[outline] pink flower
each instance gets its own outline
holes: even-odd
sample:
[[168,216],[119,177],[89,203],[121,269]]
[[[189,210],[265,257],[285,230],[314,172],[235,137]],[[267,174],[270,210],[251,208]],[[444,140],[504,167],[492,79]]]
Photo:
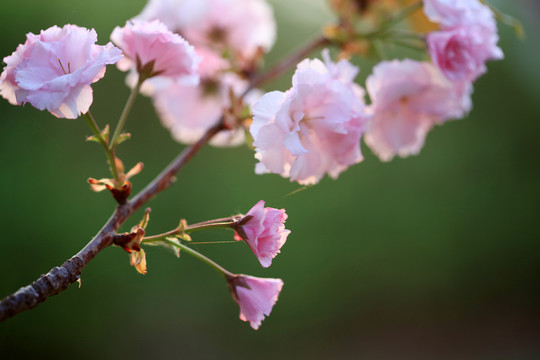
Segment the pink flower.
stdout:
[[496,23],[493,14],[488,6],[482,4],[476,0],[424,0],[426,15],[432,20],[441,24],[441,30],[429,34],[427,39],[429,52],[433,62],[451,81],[465,81],[472,82],[486,71],[485,61],[503,59],[503,52],[497,45],[498,39]]
[[206,0],[207,6],[207,11],[199,21],[191,26],[185,28],[182,32],[187,38],[195,44],[211,48],[218,48],[229,49],[245,58],[250,58],[257,54],[259,48],[266,52],[274,45],[276,33],[276,27],[272,9],[265,0]]
[[159,20],[166,25],[169,30],[177,33],[181,33],[181,30],[199,21],[206,11],[208,6],[205,0],[149,0],[147,4],[141,13],[135,17],[135,19],[144,21]]
[[431,21],[439,24],[444,28],[451,28],[464,25],[474,24],[480,22],[486,22],[487,19],[492,17],[491,12],[488,7],[484,5],[477,0],[423,0],[424,13]]
[[283,286],[283,282],[281,279],[261,278],[244,275],[237,275],[228,279],[229,287],[233,297],[240,307],[240,319],[244,321],[249,321],[252,328],[257,330],[266,316],[269,316]]
[[117,27],[112,31],[111,40],[120,47],[126,56],[117,65],[120,70],[124,71],[135,68],[139,73],[143,72],[147,77],[157,76],[180,80],[190,79],[194,84],[198,80],[197,69],[200,60],[196,55],[193,47],[180,36],[169,31],[165,25],[157,20],[150,22],[132,20],[127,22],[123,28]]
[[6,57],[4,61],[7,65],[0,76],[0,94],[14,105],[20,105],[28,102],[40,110],[47,110],[57,117],[73,119],[88,111],[93,99],[91,84],[104,77],[106,65],[115,63],[122,58],[121,51],[109,43],[104,46],[95,45],[98,36],[95,31],[73,25],[66,25],[62,28],[54,26],[46,30],[42,30],[39,35],[28,33],[25,44],[19,45],[16,51],[10,56]]
[[[231,73],[227,73],[218,77],[213,78],[207,77],[202,78],[199,86],[193,86],[177,84],[156,89],[152,97],[154,105],[163,125],[170,130],[174,139],[182,143],[190,144],[200,139],[209,128],[213,126],[222,114],[225,107],[230,106],[229,88],[238,96],[248,87],[248,82]],[[240,128],[221,131],[209,143],[216,146],[236,146],[241,144],[245,141],[244,129]],[[246,98],[247,103],[254,102],[254,97],[257,97],[257,92],[251,91]],[[204,59],[201,65],[206,64]]]
[[488,32],[485,28],[473,26],[461,27],[452,30],[432,32],[427,37],[430,56],[433,62],[444,74],[448,78],[453,81],[473,81],[481,75],[486,72],[485,62],[489,60],[503,59],[503,54],[501,50],[497,45],[498,37],[496,33]]
[[251,59],[261,49],[266,52],[273,46],[276,34],[276,26],[272,9],[265,0],[151,0],[142,12],[137,18],[143,20],[151,20],[158,19],[162,21],[173,31],[179,33],[198,48],[203,47],[221,52],[225,51],[232,52],[234,56],[244,59]]
[[325,61],[306,59],[299,64],[293,78],[293,87],[285,93],[277,91],[267,93],[253,106],[254,120],[250,130],[253,137],[256,151],[255,157],[260,161],[256,167],[256,173],[272,172],[303,184],[315,184],[327,173],[334,179],[349,166],[364,160],[360,151],[360,138],[368,117],[364,111],[363,90],[352,81],[359,70],[344,59],[336,64],[329,59],[327,50],[323,54]]
[[372,101],[371,109],[373,116],[365,134],[365,142],[379,157],[383,161],[390,161],[396,154],[403,157],[418,153],[423,146],[426,134],[436,123],[441,123],[450,118],[459,118],[465,115],[471,108],[470,95],[472,88],[468,83],[455,84],[447,80],[438,69],[429,63],[406,59],[402,61],[395,60],[390,62],[386,61],[380,63],[374,67],[373,72],[367,79],[367,89]]
[[249,211],[246,215],[233,226],[236,232],[235,237],[237,241],[244,240],[249,246],[260,262],[263,267],[270,267],[272,260],[280,251],[280,249],[284,244],[291,231],[286,229],[284,223],[288,217],[284,209],[279,210],[274,208],[264,207],[265,203],[262,199],[254,206]]

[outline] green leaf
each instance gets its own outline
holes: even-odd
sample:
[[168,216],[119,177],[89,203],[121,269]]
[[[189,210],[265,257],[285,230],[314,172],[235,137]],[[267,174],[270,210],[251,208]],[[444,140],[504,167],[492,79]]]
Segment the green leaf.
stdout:
[[176,236],[178,238],[186,241],[190,241],[192,240],[191,238],[185,231],[188,225],[185,219],[181,219],[179,224],[178,229]]
[[148,207],[145,211],[144,215],[141,221],[138,226],[139,227],[143,229],[146,229],[147,226],[149,221],[149,216],[151,209],[149,208]]
[[92,141],[100,143],[103,141],[108,144],[110,131],[109,125],[107,124],[100,134],[101,140],[100,139],[97,135],[90,136],[85,139],[88,141]]
[[119,135],[115,141],[115,142],[114,146],[118,145],[131,138],[131,134],[129,133],[123,133]]

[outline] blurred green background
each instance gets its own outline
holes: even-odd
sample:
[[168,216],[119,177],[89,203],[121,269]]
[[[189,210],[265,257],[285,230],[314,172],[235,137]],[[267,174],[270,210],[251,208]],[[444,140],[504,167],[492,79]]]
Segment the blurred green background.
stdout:
[[[73,286],[38,307],[0,324],[0,357],[4,359],[52,356],[56,358],[250,359],[540,359],[539,232],[540,49],[538,42],[540,12],[538,2],[532,1],[495,1],[501,9],[522,19],[528,36],[524,42],[516,39],[509,27],[498,25],[506,60],[489,64],[489,72],[475,84],[474,109],[468,117],[433,129],[420,155],[381,164],[364,145],[365,162],[349,169],[336,181],[326,178],[318,185],[288,196],[300,187],[275,175],[255,176],[253,152],[245,147],[230,149],[205,148],[181,173],[175,186],[153,200],[149,232],[153,234],[172,229],[181,217],[194,222],[246,211],[261,198],[271,207],[286,208],[291,236],[270,269],[262,269],[247,247],[240,244],[197,245],[198,249],[234,272],[284,279],[285,285],[276,307],[257,332],[238,319],[238,308],[227,290],[225,282],[208,267],[185,255],[179,260],[162,249],[148,249],[148,274],[142,277],[129,266],[128,255],[117,247],[104,250],[82,273],[82,287]],[[0,200],[0,298],[8,295],[73,255],[89,241],[113,211],[114,203],[109,194],[89,192],[87,177],[106,177],[105,157],[98,144],[83,141],[90,132],[83,120],[57,119],[30,106],[16,107],[1,99],[0,104]],[[3,4],[0,14],[0,57],[10,55],[28,32],[36,33],[55,24],[73,23],[97,29],[100,44],[106,43],[113,28],[140,12],[146,1],[22,0]],[[147,98],[140,98],[126,126],[134,138],[121,147],[119,155],[129,167],[142,160],[145,170],[132,181],[137,191],[152,178],[182,149],[160,125]],[[277,44],[267,60],[271,63],[317,32],[325,18],[331,18],[323,0],[272,1],[279,26]],[[100,124],[115,123],[128,94],[123,74],[110,66],[106,77],[94,85],[93,113]],[[196,241],[232,240],[232,232],[197,233]],[[283,90],[290,86],[289,76],[266,87]],[[361,82],[369,74],[372,61],[363,64]],[[140,216],[140,211],[124,228],[129,229]]]

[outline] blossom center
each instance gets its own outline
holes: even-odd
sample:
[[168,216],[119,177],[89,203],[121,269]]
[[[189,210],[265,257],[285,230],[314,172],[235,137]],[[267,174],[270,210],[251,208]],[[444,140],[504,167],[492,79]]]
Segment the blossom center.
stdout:
[[59,58],[57,59],[60,66],[65,76],[66,75],[71,73],[70,62],[67,63],[67,69],[68,69],[67,73],[60,59]]
[[220,26],[214,26],[209,29],[209,30],[207,34],[208,38],[211,42],[219,44],[219,43],[223,43],[226,41],[227,37],[227,33],[226,29]]

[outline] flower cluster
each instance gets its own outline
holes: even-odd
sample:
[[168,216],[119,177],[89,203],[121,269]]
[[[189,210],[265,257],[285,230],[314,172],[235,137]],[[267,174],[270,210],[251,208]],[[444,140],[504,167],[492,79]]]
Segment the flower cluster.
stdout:
[[[145,93],[151,96],[157,112],[164,126],[169,129],[176,140],[183,143],[192,143],[199,139],[216,121],[225,108],[231,107],[231,95],[239,97],[248,89],[249,83],[244,77],[256,68],[262,57],[274,44],[276,33],[276,27],[272,9],[265,0],[150,0],[145,8],[135,19],[143,21],[160,20],[172,31],[185,37],[195,48],[197,53],[202,59],[199,70],[201,80],[199,86],[195,87],[187,83],[169,85],[153,86],[151,90],[146,89]],[[210,143],[216,146],[237,146],[245,141],[243,128],[235,125],[217,135]],[[245,101],[251,105],[260,96],[258,91],[250,91]]]
[[[265,202],[261,200],[237,221],[233,223],[232,227],[235,231],[235,240],[240,241],[245,241],[256,256],[263,267],[269,267],[273,259],[280,251],[290,233],[285,227],[284,223],[287,218],[284,208],[280,210],[264,206]],[[269,315],[283,286],[283,281],[279,279],[258,278],[244,275],[238,275],[228,278],[229,288],[235,300],[240,307],[240,320],[249,321],[253,329],[257,329],[264,317]]]
[[365,83],[371,104],[364,106],[364,91],[353,82],[357,69],[344,59],[336,65],[329,60],[328,53],[324,53],[325,63],[315,60],[305,60],[299,64],[293,78],[293,88],[285,92],[271,92],[263,96],[253,107],[254,121],[250,131],[254,140],[257,173],[274,172],[302,184],[315,184],[327,173],[334,178],[347,167],[362,160],[359,145],[360,137],[382,161],[388,161],[397,155],[401,157],[417,154],[423,146],[427,133],[437,124],[464,117],[471,109],[472,82],[486,71],[485,61],[503,58],[502,52],[497,46],[498,37],[495,19],[489,7],[476,0],[424,0],[424,10],[429,19],[440,24],[440,30],[428,34],[427,41],[432,63],[408,59],[379,62]]
[[[198,150],[207,139],[218,147],[243,143],[248,123],[257,161],[255,173],[275,173],[304,185],[317,184],[326,174],[335,179],[351,165],[362,162],[361,138],[382,161],[418,154],[428,133],[436,124],[463,117],[471,110],[472,83],[486,71],[486,61],[502,58],[494,16],[489,7],[478,0],[423,0],[425,15],[440,27],[425,38],[431,62],[408,59],[378,62],[366,81],[366,91],[354,81],[360,69],[344,57],[365,52],[351,49],[351,41],[392,38],[390,28],[399,16],[387,21],[375,14],[382,29],[364,34],[357,33],[357,16],[348,16],[349,11],[365,16],[378,1],[332,0],[331,4],[341,19],[333,27],[334,33],[273,68],[268,74],[274,75],[322,44],[336,45],[341,51],[339,62],[332,61],[329,50],[323,50],[322,59],[305,59],[298,64],[289,90],[269,92],[261,97],[259,90],[253,89],[267,74],[256,74],[264,55],[274,44],[276,32],[272,10],[265,0],[150,0],[140,15],[113,30],[111,38],[116,45],[97,46],[97,32],[73,25],[54,26],[36,35],[29,33],[26,42],[3,61],[7,64],[0,76],[0,94],[14,105],[29,103],[58,117],[74,119],[83,114],[95,135],[89,139],[101,143],[107,155],[113,179],[88,179],[94,190],[109,189],[119,204],[118,211],[133,212],[142,204],[128,199],[131,189],[129,178],[142,170],[142,162],[126,173],[123,164],[115,155],[116,146],[130,136],[121,131],[138,91],[150,96],[161,120],[177,141],[188,143],[203,139],[180,155],[137,199],[149,198],[168,186],[176,173]],[[283,286],[283,280],[233,274],[186,245],[192,240],[188,232],[205,229],[226,228],[234,230],[234,240],[245,242],[263,267],[269,267],[286,242],[291,230],[284,228],[287,215],[284,209],[269,208],[262,199],[245,214],[188,225],[183,219],[176,229],[159,235],[145,236],[150,212],[128,233],[115,233],[127,216],[114,217],[99,235],[110,231],[114,244],[131,253],[131,262],[140,273],[146,273],[146,257],[142,245],[165,246],[179,256],[180,250],[190,253],[213,267],[225,277],[232,295],[240,308],[240,318],[256,330],[273,309]],[[111,139],[108,125],[102,130],[88,111],[92,102],[92,84],[104,76],[106,65],[115,63],[121,71],[130,71],[128,82],[133,89]],[[419,10],[420,3],[411,5]]]

